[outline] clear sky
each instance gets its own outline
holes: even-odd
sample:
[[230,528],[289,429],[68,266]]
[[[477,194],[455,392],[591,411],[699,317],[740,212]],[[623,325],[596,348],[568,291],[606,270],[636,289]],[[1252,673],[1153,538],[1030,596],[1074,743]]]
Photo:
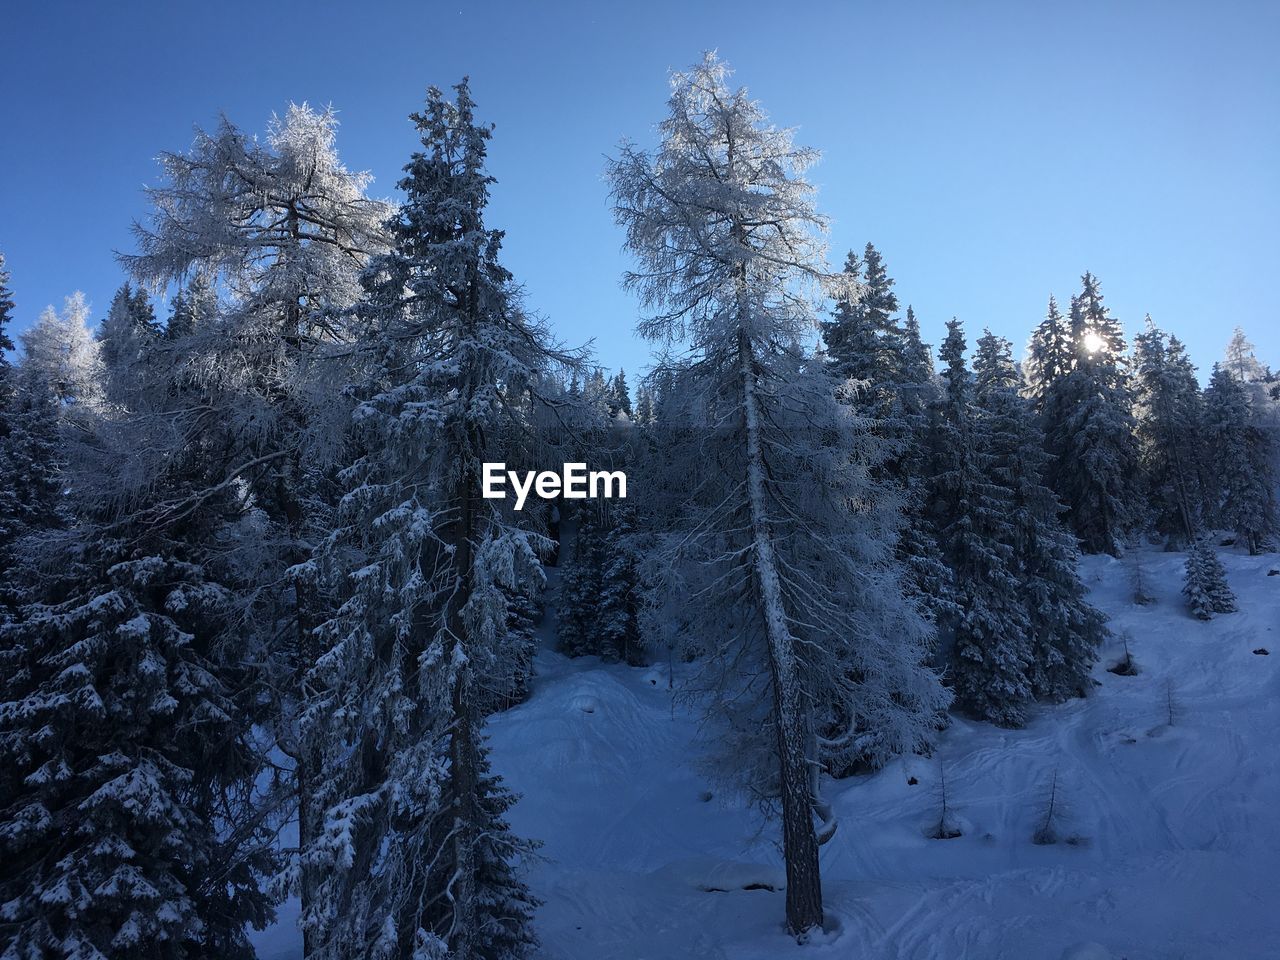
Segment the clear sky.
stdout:
[[800,2],[558,2],[538,0],[369,3],[75,3],[8,3],[0,17],[0,249],[8,255],[21,330],[46,305],[82,288],[100,318],[122,277],[111,252],[130,249],[129,223],[147,212],[140,187],[156,178],[155,154],[189,145],[193,125],[212,125],[220,110],[245,129],[259,131],[293,99],[340,110],[339,149],[348,166],[375,174],[374,193],[389,197],[416,139],[405,116],[420,105],[427,84],[446,85],[469,73],[482,117],[496,123],[491,169],[499,179],[489,222],[508,230],[506,261],[566,343],[594,338],[601,363],[643,368],[649,351],[631,332],[638,307],[618,283],[626,262],[602,177],[604,159],[624,135],[648,143],[665,107],[668,70],[695,62],[703,49],[716,48],[779,124],[799,127],[798,141],[821,148],[819,207],[832,217],[832,261],[870,239],[882,250],[902,301],[914,304],[928,340],[939,341],[946,318],[959,315],[974,339],[984,325],[1022,345],[1052,291],[1065,303],[1086,268],[1099,276],[1108,302],[1132,335],[1146,312],[1187,341],[1202,368],[1220,356],[1232,326],[1243,325],[1264,361],[1280,366],[1280,315],[1275,298],[1280,250],[1280,3]]

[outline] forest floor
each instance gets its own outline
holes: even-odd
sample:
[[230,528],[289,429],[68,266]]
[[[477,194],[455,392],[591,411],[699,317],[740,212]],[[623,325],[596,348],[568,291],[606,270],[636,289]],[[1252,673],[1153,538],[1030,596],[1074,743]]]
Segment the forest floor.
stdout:
[[[933,758],[902,758],[877,773],[826,783],[842,825],[821,853],[828,929],[801,948],[783,932],[783,881],[776,826],[700,774],[697,714],[673,697],[667,667],[635,668],[554,653],[554,617],[545,618],[532,697],[488,725],[495,769],[522,798],[508,815],[516,832],[544,843],[528,878],[542,905],[536,923],[544,960],[963,960],[1218,960],[1280,959],[1280,923],[1275,908],[1280,872],[1280,580],[1277,555],[1251,558],[1226,548],[1221,553],[1241,609],[1205,624],[1190,617],[1180,595],[1184,555],[1144,549],[1123,560],[1087,557],[1082,572],[1094,602],[1109,615],[1115,636],[1093,673],[1099,685],[1088,699],[1038,709],[1026,728],[1014,731],[956,719]],[[929,839],[939,819],[942,774],[958,838]],[[1031,839],[1043,823],[1056,772],[1055,844],[1037,845]],[[296,956],[276,927],[260,941],[263,960]],[[1139,559],[1154,603],[1134,605],[1130,570]],[[1122,677],[1105,669],[1122,659],[1125,634],[1139,673]]]

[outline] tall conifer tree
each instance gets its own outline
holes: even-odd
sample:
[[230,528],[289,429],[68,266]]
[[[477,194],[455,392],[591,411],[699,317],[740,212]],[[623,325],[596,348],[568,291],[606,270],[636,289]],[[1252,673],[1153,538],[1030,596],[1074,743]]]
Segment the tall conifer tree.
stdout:
[[315,887],[303,920],[313,955],[502,960],[521,956],[532,943],[532,898],[517,873],[517,862],[532,846],[511,835],[502,815],[513,799],[490,770],[480,728],[486,715],[511,694],[510,599],[537,590],[543,578],[538,552],[550,547],[521,514],[480,494],[484,461],[520,462],[531,421],[530,401],[548,368],[560,360],[541,325],[523,311],[512,277],[499,260],[502,234],[484,222],[492,179],[485,168],[490,128],[477,123],[467,82],[461,82],[452,99],[433,87],[422,112],[412,115],[423,144],[404,170],[404,203],[389,225],[393,249],[372,261],[364,276],[366,340],[378,361],[355,386],[355,459],[343,470],[344,496],[337,529],[315,558],[315,573],[339,595],[337,611],[318,631],[325,647],[309,677],[308,735],[324,746],[309,812],[315,819],[302,864]]
[[1191,544],[1200,530],[1202,506],[1201,473],[1202,419],[1200,389],[1192,366],[1177,338],[1169,338],[1147,316],[1146,330],[1134,340],[1134,392],[1138,453],[1149,523],[1173,548]]
[[1019,379],[1013,363],[1009,342],[988,332],[978,340],[975,361],[975,399],[990,447],[989,476],[1010,492],[1008,514],[1012,529],[1012,544],[1016,578],[1030,630],[1031,649],[1028,675],[1034,695],[1040,699],[1059,700],[1084,694],[1090,686],[1089,673],[1106,632],[1104,616],[1087,602],[1078,569],[1078,549],[1074,537],[1060,524],[1061,504],[1043,481],[1048,458],[1043,447],[1043,438],[1029,400],[1019,395]]
[[994,479],[992,423],[977,414],[972,379],[965,363],[966,342],[960,321],[953,319],[940,352],[946,389],[941,401],[934,504],[944,555],[955,574],[955,615],[945,622],[952,639],[950,667],[958,705],[970,713],[1006,726],[1021,726],[1033,694],[1028,677],[1032,664],[1031,627],[1019,591],[1010,488]]
[[1105,307],[1096,278],[1086,272],[1081,293],[1073,302],[1070,329],[1070,367],[1063,377],[1047,380],[1042,406],[1047,446],[1053,457],[1051,484],[1067,509],[1067,520],[1086,552],[1118,554],[1137,511],[1135,488],[1137,459],[1130,392],[1125,357],[1126,346],[1121,327]]
[[1244,384],[1224,366],[1215,365],[1205,397],[1205,453],[1211,479],[1209,512],[1214,524],[1235,532],[1251,554],[1260,553],[1271,543],[1277,531],[1275,444],[1273,434],[1262,424]]

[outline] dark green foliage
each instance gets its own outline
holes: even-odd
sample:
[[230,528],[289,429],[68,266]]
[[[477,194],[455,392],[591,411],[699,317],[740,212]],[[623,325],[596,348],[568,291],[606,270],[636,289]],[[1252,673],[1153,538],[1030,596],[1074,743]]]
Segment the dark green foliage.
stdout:
[[634,512],[624,505],[607,511],[597,504],[589,503],[580,508],[572,555],[563,568],[558,616],[560,650],[570,656],[596,655],[606,660],[639,664],[645,662],[639,627],[639,559],[635,545]]
[[930,406],[934,398],[933,367],[928,348],[921,340],[919,324],[910,306],[904,322],[893,316],[900,306],[881,254],[868,242],[861,262],[851,250],[843,270],[850,280],[861,285],[859,296],[838,299],[831,320],[821,324],[829,364],[839,379],[852,382],[842,387],[842,398],[868,419],[871,431],[891,442],[889,455],[875,469],[876,476],[896,488],[902,499],[902,521],[895,553],[904,570],[907,593],[934,621],[955,612],[951,572],[941,558],[935,529],[926,509],[929,462],[928,447],[934,434]]
[[620,413],[625,414],[628,418],[632,417],[633,409],[628,386],[624,370],[620,369],[618,373],[610,383],[609,404],[611,412],[615,417]]
[[503,685],[506,689],[498,691],[495,705],[496,709],[507,709],[527,699],[530,691],[529,686],[533,676],[533,661],[537,650],[536,627],[541,615],[539,603],[524,593],[506,590],[506,601],[508,612],[508,635],[506,651],[510,664],[510,682]]
[[12,610],[18,603],[27,575],[26,565],[19,563],[19,541],[30,534],[59,525],[62,511],[61,476],[64,464],[59,435],[58,408],[51,390],[39,378],[15,376],[20,382],[3,411],[3,428],[0,432],[0,568],[7,572],[0,582],[0,623],[5,609]]
[[595,608],[598,601],[602,579],[604,534],[598,512],[590,506],[579,511],[571,556],[566,557],[562,551],[562,572],[557,616],[559,650],[569,656],[595,655],[599,653],[599,640],[595,633]]
[[1045,317],[1033,333],[1029,343],[1024,371],[1026,393],[1032,401],[1035,411],[1052,421],[1060,413],[1051,409],[1057,398],[1051,389],[1071,370],[1073,353],[1068,325],[1061,313],[1055,298],[1050,296]]
[[654,419],[654,407],[652,394],[646,383],[642,382],[638,388],[635,416],[635,421],[642,426],[648,426],[652,424]]
[[639,625],[640,587],[638,570],[640,561],[635,541],[636,534],[634,510],[624,503],[611,511],[611,524],[604,539],[602,557],[604,564],[601,574],[601,590],[596,624],[602,658],[609,661],[620,661],[635,665],[645,663]]
[[[505,814],[519,798],[505,787],[501,779],[491,773],[487,747],[481,745],[478,751],[477,841],[474,852],[476,867],[476,910],[478,925],[472,945],[476,960],[513,960],[528,955],[537,942],[533,932],[533,915],[540,901],[530,893],[520,873],[536,853],[539,843],[514,837]],[[438,897],[422,916],[421,928],[445,943],[449,941],[454,912],[444,897]],[[426,879],[427,889],[444,891],[451,888],[453,863],[447,856],[435,864]],[[447,817],[440,820],[440,829],[447,829],[453,822]]]
[[99,329],[98,337],[102,344],[101,353],[102,361],[108,368],[126,369],[138,361],[151,340],[159,336],[161,330],[155,319],[154,310],[145,289],[126,282],[115,292],[107,315]]

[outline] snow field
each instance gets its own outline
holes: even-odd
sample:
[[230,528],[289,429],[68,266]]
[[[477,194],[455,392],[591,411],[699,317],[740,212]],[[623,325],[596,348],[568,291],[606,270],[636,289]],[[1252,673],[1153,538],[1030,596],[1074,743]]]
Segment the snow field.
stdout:
[[[1057,960],[1061,957],[1190,960],[1280,958],[1274,891],[1280,876],[1280,684],[1271,658],[1251,651],[1275,646],[1280,589],[1276,556],[1247,557],[1221,551],[1241,610],[1203,624],[1190,617],[1180,595],[1184,554],[1140,551],[1154,605],[1133,605],[1129,559],[1086,558],[1082,572],[1093,601],[1110,616],[1115,639],[1093,671],[1099,685],[1090,699],[1041,708],[1024,730],[1006,730],[957,718],[933,758],[903,757],[876,774],[827,784],[842,825],[822,854],[828,930],[801,948],[782,931],[782,873],[775,826],[701,776],[696,763],[698,717],[671,699],[666,668],[607,665],[589,657],[572,661],[553,652],[554,622],[545,622],[533,697],[489,724],[494,766],[523,797],[509,815],[516,832],[543,840],[542,859],[530,867],[533,890],[546,901],[537,917],[543,957],[559,960],[650,960],[858,957],[873,960]],[[940,811],[939,770],[945,774],[952,819],[963,835],[946,841],[928,838]],[[1031,839],[1043,823],[1056,770],[1055,844],[1037,845]],[[1104,669],[1121,658],[1124,632],[1140,673],[1125,678]]]

